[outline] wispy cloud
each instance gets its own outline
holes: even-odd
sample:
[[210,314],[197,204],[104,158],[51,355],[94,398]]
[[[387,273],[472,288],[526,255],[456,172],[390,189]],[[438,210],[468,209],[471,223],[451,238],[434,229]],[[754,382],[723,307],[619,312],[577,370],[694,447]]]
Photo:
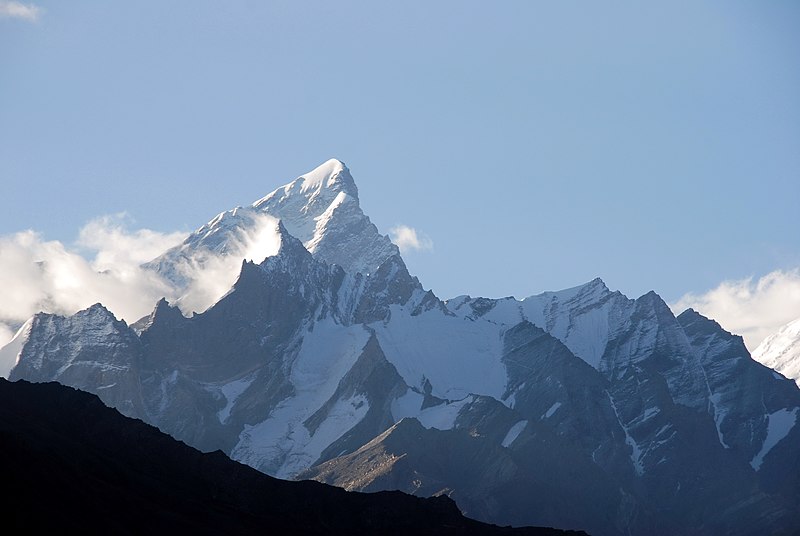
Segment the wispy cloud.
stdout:
[[704,315],[717,321],[727,330],[743,336],[747,346],[752,352],[761,341],[787,323],[800,317],[800,268],[792,270],[772,272],[758,279],[750,278],[722,282],[718,287],[701,294],[686,294],[671,306],[677,314],[690,307]]
[[414,250],[423,251],[429,251],[433,250],[433,241],[426,235],[409,226],[403,225],[398,225],[389,230],[392,241],[397,245],[402,252],[406,252]]
[[77,245],[95,253],[91,266],[97,271],[134,267],[151,260],[165,251],[183,240],[187,234],[183,232],[162,233],[146,229],[130,231],[126,228],[131,222],[131,218],[125,212],[116,214],[103,216],[90,221],[80,230]]
[[240,230],[228,239],[228,252],[221,254],[211,251],[196,251],[189,257],[179,262],[175,269],[189,282],[187,287],[174,289],[174,295],[178,297],[174,302],[185,314],[203,311],[212,305],[230,290],[239,276],[243,259],[258,263],[263,262],[265,258],[277,254],[282,241],[278,232],[278,220],[265,214],[255,215],[248,228]]
[[33,4],[26,4],[13,0],[0,0],[0,18],[11,18],[20,19],[32,22],[38,21],[43,12],[42,8]]
[[183,241],[187,234],[183,232],[162,233],[147,229],[129,230],[130,219],[123,213],[94,219],[83,227],[74,246],[68,246],[59,241],[47,241],[40,234],[30,230],[0,237],[0,335],[0,347],[7,343],[21,324],[37,312],[43,312],[70,315],[99,301],[118,317],[131,323],[149,313],[161,297],[165,297],[187,314],[205,310],[230,290],[240,272],[242,258],[259,263],[266,257],[277,253],[280,243],[276,219],[265,215],[257,215],[248,227],[231,237],[228,252],[199,251],[177,264],[174,269],[185,279],[185,284],[167,281],[154,271],[141,266]]

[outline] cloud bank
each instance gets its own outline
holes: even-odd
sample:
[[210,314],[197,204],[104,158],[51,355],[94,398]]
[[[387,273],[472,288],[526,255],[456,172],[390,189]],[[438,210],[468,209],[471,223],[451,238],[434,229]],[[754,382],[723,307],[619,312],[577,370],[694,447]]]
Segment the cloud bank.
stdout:
[[413,228],[405,225],[398,225],[389,230],[391,239],[403,253],[411,251],[429,251],[433,250],[433,241],[426,235],[417,231]]
[[92,268],[97,271],[138,269],[139,265],[151,260],[165,251],[184,240],[188,234],[183,232],[161,233],[147,229],[140,229],[132,232],[127,230],[129,216],[125,213],[99,217],[89,222],[80,230],[77,246],[89,251],[95,252],[94,258],[91,262]]
[[0,18],[12,18],[24,20],[31,22],[36,22],[40,17],[43,12],[42,8],[32,4],[24,4],[20,2],[12,0],[0,0]]
[[787,271],[774,271],[758,279],[751,278],[727,281],[703,294],[686,294],[670,307],[677,314],[688,308],[692,308],[704,315],[717,321],[723,328],[736,334],[742,335],[749,350],[753,351],[762,340],[786,324],[800,317],[800,268]]
[[[148,313],[160,297],[173,297],[171,287],[153,272],[141,269],[138,265],[184,239],[185,233],[159,233],[149,230],[127,231],[124,226],[124,216],[117,215],[104,217],[89,222],[80,232],[79,239],[75,247],[69,248],[59,241],[47,241],[39,233],[29,230],[0,238],[0,290],[4,298],[0,301],[0,347],[8,341],[13,333],[27,318],[40,311],[61,314],[71,314],[100,301],[118,317],[133,322]],[[94,255],[89,258],[81,254],[82,249]]]

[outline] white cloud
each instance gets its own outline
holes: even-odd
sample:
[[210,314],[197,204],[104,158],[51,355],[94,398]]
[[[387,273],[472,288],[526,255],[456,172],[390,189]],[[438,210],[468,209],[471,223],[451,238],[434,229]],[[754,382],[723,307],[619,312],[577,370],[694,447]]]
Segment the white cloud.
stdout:
[[42,8],[33,4],[24,4],[20,2],[12,0],[0,0],[0,18],[15,18],[34,22],[39,19],[43,12]]
[[29,230],[0,238],[0,292],[4,298],[0,302],[0,346],[8,341],[10,332],[35,313],[42,311],[60,314],[70,314],[98,302],[102,303],[118,317],[133,322],[148,313],[161,296],[172,297],[172,288],[154,273],[139,268],[142,259],[149,260],[153,251],[158,253],[180,241],[186,235],[182,233],[163,234],[147,230],[128,232],[122,227],[119,217],[105,217],[90,222],[81,230],[79,245],[94,252],[94,258],[90,260],[58,241],[46,241],[39,233]]
[[426,235],[406,225],[398,225],[389,230],[392,240],[399,248],[402,252],[406,252],[414,250],[425,251],[429,251],[433,250],[433,241]]
[[190,257],[182,259],[176,268],[180,275],[188,281],[188,287],[175,289],[175,294],[181,296],[174,303],[186,314],[203,311],[215,303],[231,289],[239,276],[243,259],[257,263],[263,262],[266,257],[276,255],[282,243],[278,231],[278,220],[267,214],[254,215],[251,224],[228,239],[227,253],[221,254],[202,250],[194,252]]
[[715,288],[702,294],[686,294],[671,306],[677,314],[690,307],[721,324],[724,329],[743,336],[748,349],[754,350],[762,340],[789,322],[800,317],[800,268],[792,270],[772,272],[756,280],[749,278],[739,280],[725,281]]
[[169,282],[151,270],[143,269],[142,264],[152,260],[184,240],[187,234],[181,232],[161,233],[147,229],[129,231],[124,223],[129,220],[124,213],[93,219],[81,229],[74,249],[58,241],[47,241],[39,234],[30,230],[0,237],[0,332],[0,348],[7,343],[21,324],[38,311],[68,315],[100,302],[119,318],[131,323],[148,314],[162,296],[179,307],[186,314],[205,310],[228,292],[238,277],[243,258],[258,263],[278,252],[281,242],[278,230],[278,220],[266,215],[255,215],[249,225],[231,237],[225,252],[201,250],[179,258],[175,268],[181,281]]
[[[0,348],[6,344],[6,343],[12,339],[15,333],[11,327],[0,322]],[[0,376],[6,377],[8,376],[1,373],[5,371],[0,371]]]
[[182,241],[187,236],[184,232],[161,233],[147,229],[140,229],[130,233],[124,225],[129,219],[126,213],[120,213],[114,215],[102,216],[91,221],[80,230],[77,245],[97,253],[92,262],[92,267],[97,271],[102,271],[110,269],[124,269],[137,268],[141,264],[153,259],[171,247]]

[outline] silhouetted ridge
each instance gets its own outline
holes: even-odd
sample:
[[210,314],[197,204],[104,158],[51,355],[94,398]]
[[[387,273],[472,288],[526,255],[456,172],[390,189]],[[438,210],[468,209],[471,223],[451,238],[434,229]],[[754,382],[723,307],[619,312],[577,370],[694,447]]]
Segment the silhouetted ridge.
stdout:
[[94,534],[190,533],[195,534],[442,534],[568,534],[557,530],[529,528],[511,529],[484,524],[463,517],[452,500],[446,497],[418,498],[398,492],[352,493],[312,481],[292,482],[277,480],[229,459],[220,451],[204,454],[158,431],[155,427],[123,416],[105,405],[95,396],[55,383],[9,382],[0,378],[0,468],[7,493],[4,502],[4,526],[9,534],[46,532]]

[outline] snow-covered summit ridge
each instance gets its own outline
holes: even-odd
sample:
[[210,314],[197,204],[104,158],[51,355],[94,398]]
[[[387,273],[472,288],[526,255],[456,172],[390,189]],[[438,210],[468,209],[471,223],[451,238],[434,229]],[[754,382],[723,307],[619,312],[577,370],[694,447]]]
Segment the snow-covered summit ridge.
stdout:
[[358,206],[358,192],[350,172],[340,160],[332,159],[285,185],[276,189],[251,205],[255,210],[271,214],[283,220],[288,231],[306,245],[316,238],[319,240],[317,231],[319,219],[329,220],[336,209],[341,205],[354,202]]
[[521,305],[528,319],[560,340],[576,354],[593,367],[598,369],[609,340],[620,327],[619,322],[627,315],[623,312],[628,309],[633,302],[619,292],[612,292],[599,277],[585,284],[556,292],[547,292],[526,298]]
[[525,300],[532,300],[557,299],[561,301],[566,301],[571,300],[579,296],[585,299],[589,299],[596,298],[611,292],[605,283],[600,277],[596,277],[589,282],[565,289],[557,291],[546,291],[536,295],[530,296]]
[[358,200],[358,190],[350,172],[345,163],[335,158],[327,161],[310,171],[300,176],[293,181],[275,190],[252,204],[257,207],[269,201],[275,196],[288,195],[295,190],[310,196],[321,195],[326,191],[337,193],[344,192]]
[[[358,190],[348,168],[340,160],[332,159],[281,187],[246,207],[238,207],[220,214],[191,234],[184,242],[145,265],[154,270],[180,289],[189,288],[197,274],[186,269],[186,266],[206,267],[210,258],[230,259],[225,282],[233,282],[243,258],[259,263],[266,257],[276,254],[279,241],[268,239],[275,234],[278,219],[289,234],[298,239],[313,256],[328,264],[337,264],[347,272],[368,274],[373,272],[389,258],[399,254],[399,250],[386,235],[382,235],[360,208],[358,200]],[[216,293],[218,298],[228,288]]]
[[595,278],[587,283],[559,291],[549,291],[520,300],[509,297],[497,300],[461,296],[447,301],[447,308],[459,317],[479,318],[510,327],[527,320],[543,329],[561,341],[574,353],[596,369],[600,368],[600,362],[610,338],[622,327],[621,323],[634,302],[617,291],[611,292],[601,278]]
[[348,272],[369,274],[374,271],[391,256],[399,254],[399,250],[388,237],[379,233],[377,228],[363,212],[358,202],[358,190],[348,168],[340,160],[332,159],[255,202],[253,208],[281,219],[289,233],[300,240],[312,255],[329,264],[338,264]]

